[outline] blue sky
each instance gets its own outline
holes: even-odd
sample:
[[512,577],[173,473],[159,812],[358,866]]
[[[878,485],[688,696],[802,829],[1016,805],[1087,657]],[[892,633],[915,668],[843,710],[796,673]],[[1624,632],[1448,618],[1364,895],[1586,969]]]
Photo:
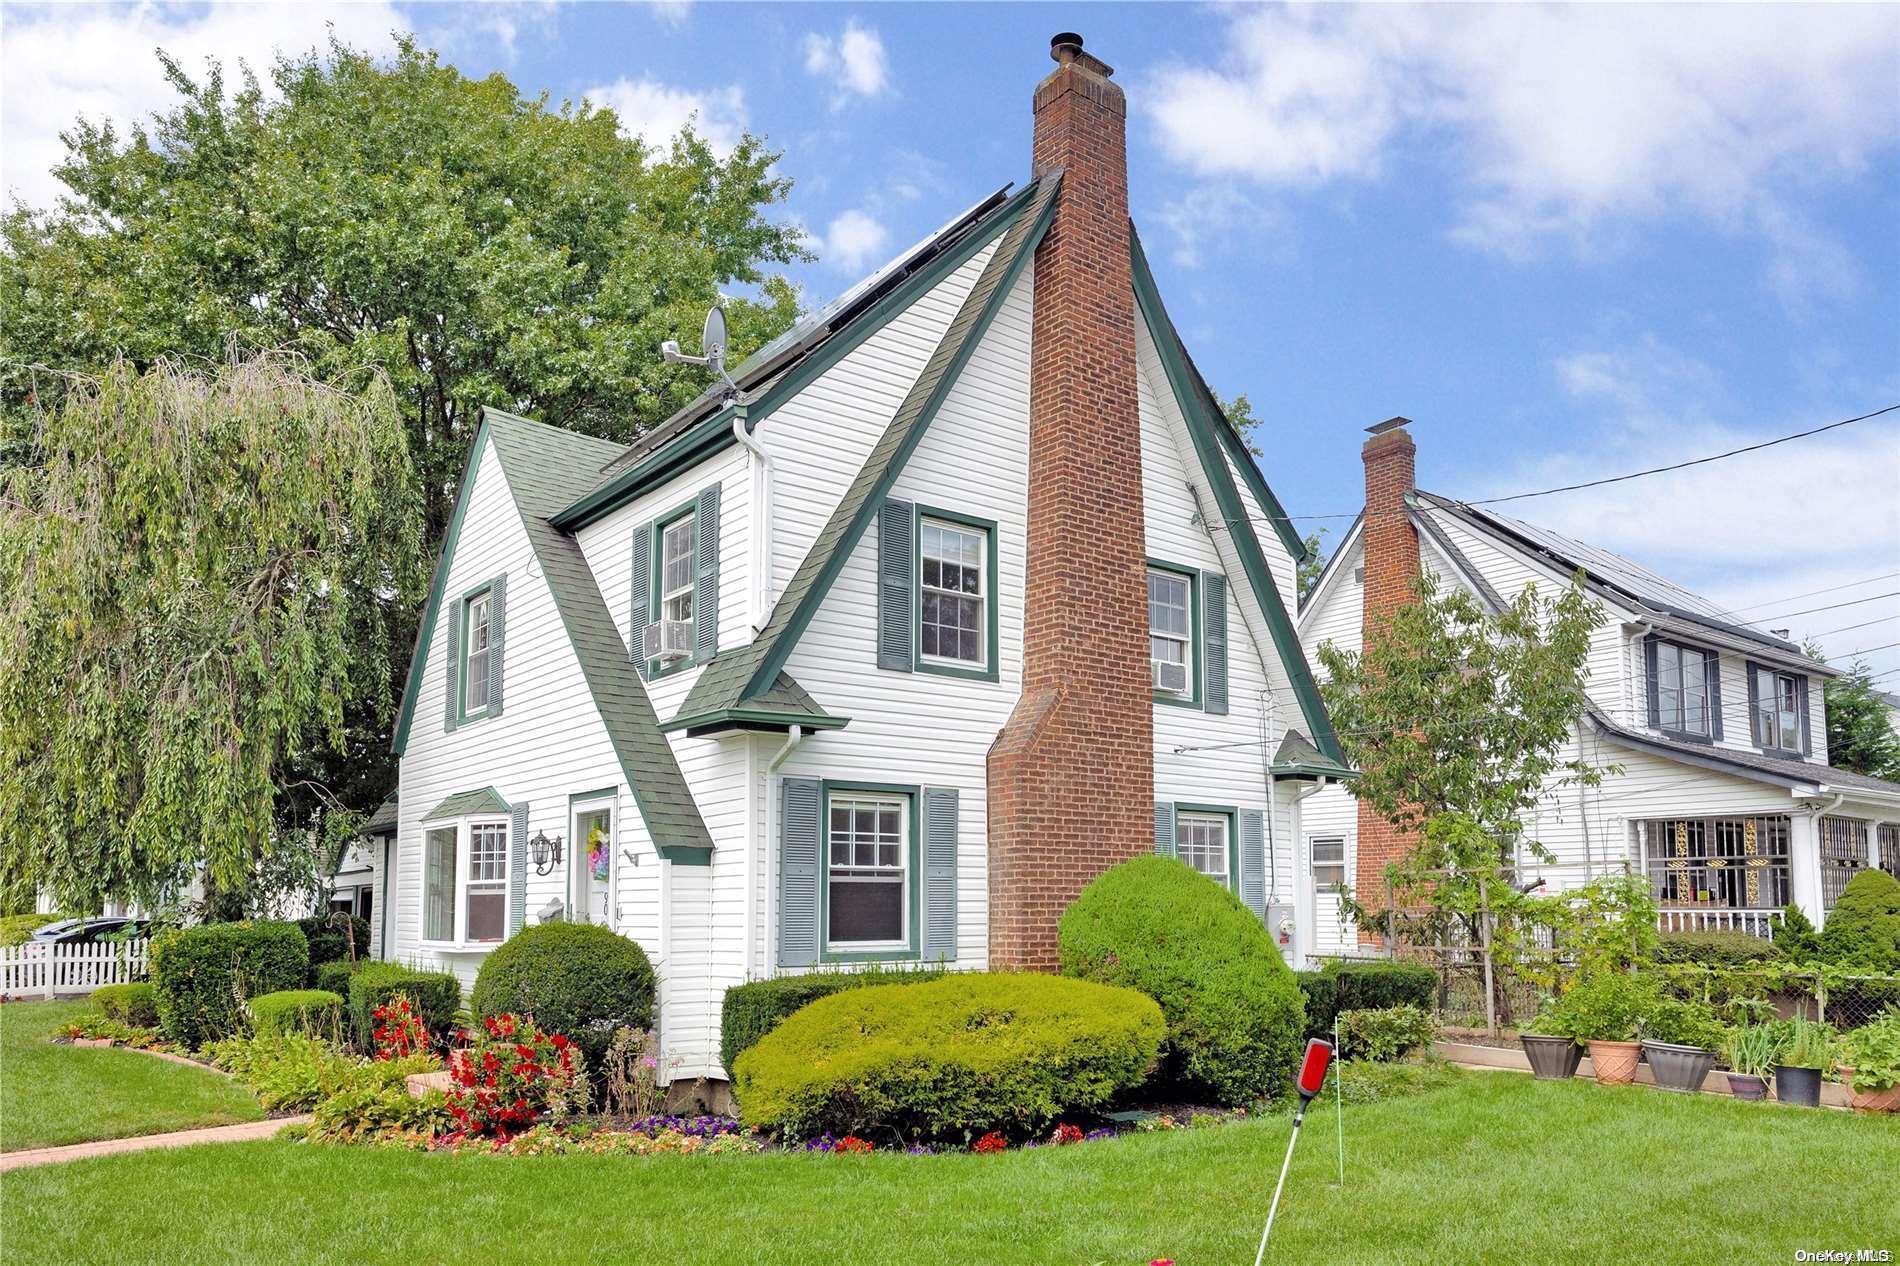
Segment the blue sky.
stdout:
[[[822,258],[795,275],[816,304],[980,196],[1027,173],[1030,97],[1054,30],[1079,29],[1130,96],[1131,205],[1173,314],[1216,390],[1248,394],[1265,421],[1266,475],[1294,515],[1350,514],[1359,502],[1361,428],[1398,412],[1415,419],[1423,487],[1468,499],[1565,483],[1713,452],[1900,402],[1900,8],[1285,8],[1125,5],[320,4],[5,7],[5,181],[10,195],[44,203],[59,130],[76,111],[132,117],[165,103],[150,50],[256,61],[321,39],[326,21],[354,44],[386,48],[392,28],[412,29],[470,75],[502,71],[525,91],[613,104],[629,129],[660,140],[692,112],[712,138],[764,134],[797,184],[785,214],[807,227]],[[1892,417],[1695,471],[1515,505],[1516,513],[1629,554],[1755,618],[1900,589],[1900,538],[1900,420]],[[1789,620],[1798,636],[1881,619],[1822,639],[1832,654],[1900,640],[1900,602],[1888,598]],[[1900,669],[1900,651],[1868,656],[1878,669]],[[1865,579],[1814,599],[1774,600]]]

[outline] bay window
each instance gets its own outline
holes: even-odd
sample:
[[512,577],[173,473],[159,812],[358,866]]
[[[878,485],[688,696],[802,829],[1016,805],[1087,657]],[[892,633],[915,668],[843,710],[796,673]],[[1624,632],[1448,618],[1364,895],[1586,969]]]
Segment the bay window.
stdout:
[[472,818],[428,826],[424,833],[423,864],[424,941],[446,946],[480,946],[498,943],[506,938],[510,827],[507,818]]

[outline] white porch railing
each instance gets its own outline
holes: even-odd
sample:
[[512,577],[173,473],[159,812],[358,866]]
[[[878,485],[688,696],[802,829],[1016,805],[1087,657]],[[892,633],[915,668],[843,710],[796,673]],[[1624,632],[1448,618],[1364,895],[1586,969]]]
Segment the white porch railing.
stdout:
[[10,997],[32,997],[51,998],[57,995],[88,993],[102,986],[144,979],[148,966],[148,940],[84,944],[30,943],[12,947],[0,947],[0,993]]
[[1772,941],[1775,926],[1781,920],[1783,911],[1776,909],[1699,908],[1664,908],[1658,912],[1658,929],[1665,932],[1680,932],[1714,930],[1740,930]]

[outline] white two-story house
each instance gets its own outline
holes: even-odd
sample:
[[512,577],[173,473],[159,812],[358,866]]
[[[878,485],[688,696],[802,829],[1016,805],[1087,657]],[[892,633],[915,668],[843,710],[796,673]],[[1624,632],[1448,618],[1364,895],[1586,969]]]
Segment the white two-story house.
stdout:
[[[1596,787],[1555,789],[1539,803],[1527,827],[1554,859],[1519,858],[1522,875],[1556,892],[1625,866],[1650,877],[1666,929],[1740,928],[1768,936],[1783,907],[1792,902],[1821,925],[1853,873],[1873,865],[1900,873],[1900,785],[1828,766],[1823,680],[1837,671],[1810,658],[1783,636],[1751,627],[1720,607],[1623,557],[1494,511],[1419,491],[1413,478],[1415,448],[1402,418],[1378,425],[1365,447],[1366,503],[1299,612],[1299,629],[1309,655],[1324,644],[1360,649],[1367,618],[1397,599],[1422,568],[1440,585],[1463,588],[1495,611],[1531,584],[1553,597],[1578,575],[1604,613],[1587,658],[1588,709],[1562,757],[1619,769]],[[1383,867],[1398,846],[1390,827],[1337,786],[1318,791],[1304,806],[1301,844],[1304,914],[1316,924],[1316,953],[1354,953],[1359,937],[1338,916],[1339,884],[1381,901]]]
[[421,627],[394,742],[402,769],[378,943],[383,956],[447,968],[471,982],[488,951],[525,923],[561,918],[602,922],[641,943],[658,967],[662,1040],[673,1077],[718,1077],[718,1018],[725,989],[752,978],[868,962],[941,962],[961,968],[1054,966],[1056,920],[1085,882],[1119,859],[1159,849],[1225,883],[1272,925],[1291,902],[1301,797],[1344,770],[1289,609],[1300,550],[1277,501],[1191,363],[1162,305],[1127,213],[1123,96],[1107,68],[1066,34],[1053,43],[1058,67],[1036,90],[1033,178],[984,200],[734,369],[737,391],[720,384],[629,448],[489,410],[472,449]]

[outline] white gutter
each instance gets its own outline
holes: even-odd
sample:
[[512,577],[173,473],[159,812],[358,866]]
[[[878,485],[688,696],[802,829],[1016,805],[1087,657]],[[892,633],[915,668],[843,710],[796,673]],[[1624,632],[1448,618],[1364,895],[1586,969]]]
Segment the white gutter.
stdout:
[[755,635],[763,631],[771,611],[772,536],[774,517],[772,465],[771,455],[748,431],[743,410],[735,411],[732,423],[733,439],[757,460],[750,463],[751,483],[752,521],[749,539],[748,571],[750,579],[749,622]]

